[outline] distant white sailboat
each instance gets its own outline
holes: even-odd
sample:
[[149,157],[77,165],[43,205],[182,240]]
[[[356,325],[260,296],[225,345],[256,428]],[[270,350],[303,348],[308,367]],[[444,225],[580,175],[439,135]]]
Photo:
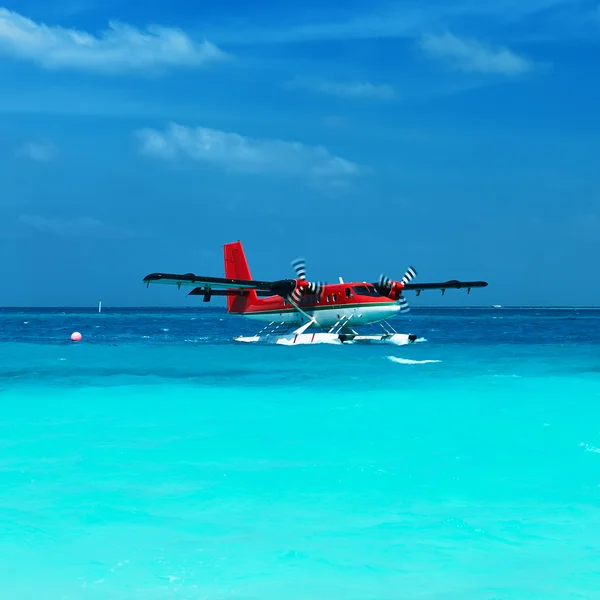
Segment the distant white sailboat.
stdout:
[[102,300],[100,300],[99,303],[98,308],[98,312],[101,313],[102,305]]

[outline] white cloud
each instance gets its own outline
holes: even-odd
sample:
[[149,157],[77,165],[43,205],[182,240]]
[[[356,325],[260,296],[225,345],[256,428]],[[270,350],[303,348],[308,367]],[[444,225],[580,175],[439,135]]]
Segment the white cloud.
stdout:
[[364,82],[351,82],[347,83],[339,82],[327,82],[320,85],[319,88],[324,93],[346,97],[390,99],[395,96],[394,90],[391,86],[384,84],[373,84],[366,81]]
[[[290,26],[277,22],[272,28],[258,27],[230,27],[214,33],[214,38],[225,43],[261,44],[310,42],[321,40],[331,40],[417,38],[424,32],[451,25],[460,22],[477,20],[479,25],[487,28],[490,24],[496,31],[499,24],[510,25],[528,18],[535,18],[554,7],[575,5],[582,0],[463,0],[428,2],[421,0],[378,0],[364,4],[364,10],[330,10],[323,6],[318,19],[310,18]],[[539,18],[533,26],[537,30],[544,25]]]
[[360,173],[364,170],[356,164],[340,157],[333,155],[322,146],[309,146],[296,142],[278,140],[250,138],[237,134],[200,127],[194,128],[183,126],[176,123],[170,123],[164,132],[151,129],[144,129],[137,132],[141,145],[142,153],[149,156],[170,160],[185,158],[218,166],[226,170],[249,173],[267,173],[291,177],[326,178],[337,178],[346,179]]
[[296,88],[300,87],[314,90],[324,94],[348,98],[378,99],[387,100],[395,97],[395,91],[390,85],[384,84],[376,84],[366,81],[344,82],[337,82],[333,81],[321,82],[305,81],[300,79],[296,79],[286,84],[287,88]]
[[158,70],[174,66],[194,67],[225,58],[225,54],[209,41],[195,42],[181,30],[153,25],[142,31],[126,24],[110,21],[109,28],[98,36],[83,31],[38,23],[4,8],[0,8],[0,54],[31,61],[50,69],[68,68],[108,73],[124,72],[134,70]]
[[50,162],[56,157],[57,151],[55,146],[51,142],[41,141],[35,142],[27,142],[23,144],[17,149],[16,154],[19,158],[24,158],[39,162]]
[[73,237],[93,237],[116,238],[128,238],[146,236],[147,234],[130,230],[131,229],[106,224],[96,219],[88,217],[83,217],[70,219],[58,218],[50,218],[38,215],[30,215],[24,214],[19,217],[18,222],[22,225],[40,231],[57,235]]
[[491,74],[518,75],[523,74],[533,69],[533,63],[504,47],[495,48],[487,46],[473,39],[461,39],[447,32],[442,35],[427,35],[421,38],[420,45],[423,51],[430,57],[446,61],[456,68],[468,72]]

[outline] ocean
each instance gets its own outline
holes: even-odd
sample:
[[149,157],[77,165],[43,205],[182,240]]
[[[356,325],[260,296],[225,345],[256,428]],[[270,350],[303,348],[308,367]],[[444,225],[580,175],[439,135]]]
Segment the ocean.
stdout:
[[[167,599],[214,600],[539,600],[600,599],[600,309],[417,309],[391,321],[400,333],[414,333],[426,341],[406,346],[325,345],[285,347],[237,343],[234,336],[255,334],[258,325],[204,305],[196,309],[103,309],[102,313],[77,309],[0,309],[0,597],[7,600]],[[70,342],[72,331],[82,332],[82,342]]]

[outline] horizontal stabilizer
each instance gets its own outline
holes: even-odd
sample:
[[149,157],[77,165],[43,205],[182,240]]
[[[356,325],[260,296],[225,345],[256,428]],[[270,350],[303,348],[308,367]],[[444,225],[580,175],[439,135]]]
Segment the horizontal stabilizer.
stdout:
[[[247,295],[249,291],[238,289],[211,289],[204,287],[196,287],[190,291],[188,295],[193,296],[201,296],[206,295],[209,291],[211,296],[231,297]],[[265,297],[272,296],[273,292],[260,290],[256,292],[258,297]]]

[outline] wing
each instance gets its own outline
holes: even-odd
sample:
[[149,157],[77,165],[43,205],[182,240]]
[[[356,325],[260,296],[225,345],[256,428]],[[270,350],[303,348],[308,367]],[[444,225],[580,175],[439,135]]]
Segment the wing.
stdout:
[[184,274],[153,273],[146,276],[142,281],[148,286],[153,283],[176,285],[179,289],[183,286],[203,287],[208,288],[213,292],[220,290],[230,290],[235,294],[237,290],[252,289],[257,291],[270,292],[273,288],[274,282],[270,282],[238,279],[221,278],[201,276],[196,275],[192,273]]
[[409,283],[405,284],[403,290],[415,290],[418,297],[423,290],[441,290],[443,295],[446,289],[467,289],[468,294],[472,288],[478,288],[487,287],[488,283],[484,281],[467,281],[449,280],[449,281],[437,283]]
[[180,289],[183,285],[194,287],[188,295],[204,295],[204,301],[208,302],[211,296],[235,296],[242,295],[253,289],[259,297],[278,295],[285,298],[296,288],[296,281],[292,279],[273,281],[263,281],[199,276],[192,273],[185,274],[153,273],[146,276],[143,280],[147,287],[152,283],[175,285]]

